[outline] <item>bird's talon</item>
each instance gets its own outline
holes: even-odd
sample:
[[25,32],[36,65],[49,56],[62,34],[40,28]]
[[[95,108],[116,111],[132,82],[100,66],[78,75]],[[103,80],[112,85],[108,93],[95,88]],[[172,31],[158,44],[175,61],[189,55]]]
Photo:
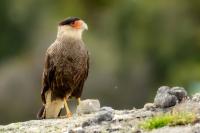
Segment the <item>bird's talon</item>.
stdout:
[[78,100],[78,105],[80,105],[81,101],[81,99],[80,98],[76,99]]
[[68,112],[66,116],[67,118],[72,117],[72,113],[70,112],[69,113]]

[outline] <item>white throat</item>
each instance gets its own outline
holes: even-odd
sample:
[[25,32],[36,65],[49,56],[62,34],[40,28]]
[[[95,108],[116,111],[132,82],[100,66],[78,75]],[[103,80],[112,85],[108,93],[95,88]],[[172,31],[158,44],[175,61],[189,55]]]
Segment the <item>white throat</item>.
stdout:
[[66,26],[59,26],[58,29],[57,38],[71,38],[78,39],[82,39],[82,34],[83,30],[81,29],[73,29],[72,27]]

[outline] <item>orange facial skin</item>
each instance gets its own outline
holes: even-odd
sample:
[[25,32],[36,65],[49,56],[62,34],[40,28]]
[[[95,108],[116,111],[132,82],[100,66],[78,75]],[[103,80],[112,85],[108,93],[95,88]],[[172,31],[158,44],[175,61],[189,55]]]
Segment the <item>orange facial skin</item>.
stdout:
[[76,29],[80,29],[82,26],[82,21],[80,20],[75,21],[72,25],[71,23],[71,26]]

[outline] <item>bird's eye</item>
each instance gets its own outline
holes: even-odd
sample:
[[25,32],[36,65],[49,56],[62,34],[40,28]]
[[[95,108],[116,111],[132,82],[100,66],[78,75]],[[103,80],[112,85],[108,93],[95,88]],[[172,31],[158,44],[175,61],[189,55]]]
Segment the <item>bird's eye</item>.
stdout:
[[70,23],[72,24],[71,25],[75,24],[75,21],[74,21]]

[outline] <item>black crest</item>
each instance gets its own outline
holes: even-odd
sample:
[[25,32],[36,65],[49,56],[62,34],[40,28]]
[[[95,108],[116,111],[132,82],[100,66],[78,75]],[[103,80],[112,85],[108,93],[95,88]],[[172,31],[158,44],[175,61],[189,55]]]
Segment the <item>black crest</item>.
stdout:
[[69,17],[63,21],[62,20],[59,24],[60,26],[63,25],[68,25],[74,22],[74,21],[81,20],[79,18],[75,17]]

